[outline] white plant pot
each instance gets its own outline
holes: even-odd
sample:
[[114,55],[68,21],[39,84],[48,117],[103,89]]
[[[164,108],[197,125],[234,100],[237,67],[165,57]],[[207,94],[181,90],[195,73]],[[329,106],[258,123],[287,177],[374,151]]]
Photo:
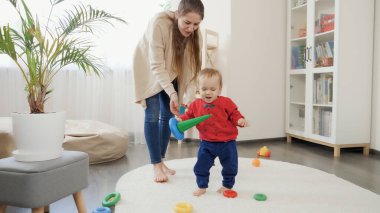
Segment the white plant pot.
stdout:
[[13,131],[16,147],[17,149],[12,153],[17,161],[41,161],[54,159],[60,157],[63,151],[62,144],[64,139],[65,121],[65,112],[56,112],[52,113],[35,114],[23,113],[12,113]]

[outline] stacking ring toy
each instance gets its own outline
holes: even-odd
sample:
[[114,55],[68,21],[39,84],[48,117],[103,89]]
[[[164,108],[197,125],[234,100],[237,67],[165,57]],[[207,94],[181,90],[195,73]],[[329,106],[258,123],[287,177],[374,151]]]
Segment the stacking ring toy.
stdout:
[[258,158],[254,158],[256,159],[252,160],[252,165],[255,167],[260,167],[260,160]]
[[103,199],[102,204],[105,207],[109,207],[113,206],[119,201],[121,196],[120,197],[120,193],[116,192],[113,192],[109,194]]
[[264,194],[258,193],[254,195],[254,199],[258,201],[266,201],[267,200],[267,196]]
[[191,204],[189,203],[184,202],[180,202],[176,204],[174,209],[176,213],[191,213],[193,209]]
[[224,196],[228,198],[233,198],[237,197],[237,192],[233,190],[225,190],[223,193]]
[[179,129],[178,126],[178,120],[175,118],[171,118],[169,121],[169,126],[174,137],[178,140],[183,140],[184,138],[184,132]]
[[188,129],[198,124],[211,117],[212,114],[208,114],[206,115],[205,115],[197,117],[183,121],[179,122],[178,121],[177,119],[173,117],[174,118],[169,119],[169,126],[172,133],[174,137],[178,140],[183,140],[184,138],[184,132]]
[[99,207],[92,212],[93,213],[111,213],[111,209],[107,207]]

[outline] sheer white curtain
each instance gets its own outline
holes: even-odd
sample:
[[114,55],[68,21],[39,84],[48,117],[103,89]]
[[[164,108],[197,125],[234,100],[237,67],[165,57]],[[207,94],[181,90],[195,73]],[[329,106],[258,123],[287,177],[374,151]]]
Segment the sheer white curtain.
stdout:
[[[64,110],[67,114],[67,119],[89,119],[101,121],[116,126],[128,134],[132,143],[146,143],[143,134],[143,109],[133,101],[134,97],[134,85],[131,67],[133,50],[153,14],[163,9],[160,5],[170,3],[166,0],[112,0],[108,1],[100,0],[67,0],[53,11],[53,17],[63,13],[65,8],[69,8],[73,3],[80,2],[85,5],[89,3],[96,8],[103,9],[115,15],[125,18],[127,25],[117,24],[113,27],[105,26],[95,37],[94,41],[96,45],[95,54],[105,62],[104,77],[89,76],[79,71],[74,67],[68,67],[57,76],[52,86],[54,90],[46,104],[46,111],[55,111]],[[0,54],[0,116],[10,116],[11,112],[29,111],[24,90],[24,84],[21,73],[9,58]],[[32,12],[38,11],[39,19],[42,24],[47,18],[50,4],[48,0],[27,1]],[[16,19],[12,18],[15,14],[7,1],[0,1],[0,26],[10,23],[12,25],[17,24]]]

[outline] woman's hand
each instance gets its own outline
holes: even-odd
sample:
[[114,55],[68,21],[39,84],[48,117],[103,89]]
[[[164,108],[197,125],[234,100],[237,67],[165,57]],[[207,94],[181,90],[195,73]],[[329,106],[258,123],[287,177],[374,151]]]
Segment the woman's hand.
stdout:
[[173,114],[177,116],[180,116],[179,109],[178,99],[178,95],[175,91],[175,93],[172,93],[170,96],[170,109]]

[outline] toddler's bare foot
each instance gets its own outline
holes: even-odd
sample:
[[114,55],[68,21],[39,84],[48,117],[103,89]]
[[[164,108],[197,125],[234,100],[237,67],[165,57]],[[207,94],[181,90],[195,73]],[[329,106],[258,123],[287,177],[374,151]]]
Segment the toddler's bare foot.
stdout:
[[162,164],[162,168],[163,172],[167,175],[173,175],[177,172],[175,170],[169,169],[163,162]]
[[155,164],[153,165],[154,173],[154,181],[160,183],[167,182],[168,180],[168,178],[165,174],[162,168],[162,163],[157,163],[159,164]]
[[229,190],[229,189],[223,186],[221,187],[217,190],[217,192],[222,194],[225,192],[223,191]]
[[199,196],[198,197],[206,193],[206,189],[204,188],[199,188],[199,189],[193,192],[194,197],[195,196]]

